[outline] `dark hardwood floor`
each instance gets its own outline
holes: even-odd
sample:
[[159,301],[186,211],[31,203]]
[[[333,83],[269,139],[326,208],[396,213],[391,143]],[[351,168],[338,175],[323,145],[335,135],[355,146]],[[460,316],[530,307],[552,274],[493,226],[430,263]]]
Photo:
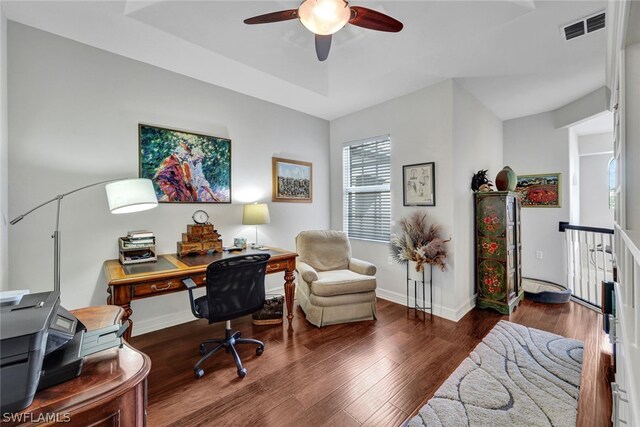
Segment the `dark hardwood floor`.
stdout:
[[499,320],[503,319],[584,341],[585,347],[577,426],[608,426],[611,407],[609,355],[602,330],[602,317],[594,311],[574,303],[555,305],[524,301],[510,318],[489,310],[474,309],[457,323],[435,317],[424,322],[407,313],[406,307],[378,299],[378,320],[316,328],[305,321],[303,312],[297,306],[293,325],[252,326],[250,316],[232,322],[233,329],[242,331],[243,336],[263,340],[267,346],[262,356],[255,356],[255,346],[240,346],[240,356],[249,372],[246,378],[238,379],[232,355],[220,352],[204,364],[205,376],[199,380],[194,379],[192,367],[199,358],[198,345],[204,339],[224,336],[224,324],[209,325],[203,319],[132,338],[132,344],[152,358],[152,368],[148,381],[148,425],[153,427],[166,425],[189,426],[203,425],[328,426],[397,426],[414,414]]

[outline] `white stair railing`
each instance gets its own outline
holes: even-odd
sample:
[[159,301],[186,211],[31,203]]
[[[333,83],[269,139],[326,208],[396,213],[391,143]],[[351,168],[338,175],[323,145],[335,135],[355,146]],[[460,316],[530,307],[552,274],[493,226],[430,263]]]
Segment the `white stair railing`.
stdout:
[[612,321],[613,331],[610,335],[611,341],[615,344],[616,366],[615,381],[612,385],[613,408],[612,419],[614,427],[640,425],[640,248],[640,232],[624,230],[616,226],[614,252],[617,271],[617,280],[614,285],[616,306]]
[[614,231],[610,229],[571,225],[561,222],[559,230],[565,233],[567,268],[567,286],[572,292],[574,298],[600,308],[602,304],[602,281],[613,281],[613,235]]

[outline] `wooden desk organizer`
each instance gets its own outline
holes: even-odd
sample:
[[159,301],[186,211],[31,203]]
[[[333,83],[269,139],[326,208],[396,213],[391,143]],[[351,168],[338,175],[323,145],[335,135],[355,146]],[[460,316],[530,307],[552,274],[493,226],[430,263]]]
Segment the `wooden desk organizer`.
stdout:
[[221,253],[223,250],[223,241],[220,239],[221,235],[214,228],[213,224],[189,224],[187,227],[187,233],[182,233],[182,241],[177,242],[177,254],[181,257],[191,254],[199,254],[203,255],[209,252],[216,252]]

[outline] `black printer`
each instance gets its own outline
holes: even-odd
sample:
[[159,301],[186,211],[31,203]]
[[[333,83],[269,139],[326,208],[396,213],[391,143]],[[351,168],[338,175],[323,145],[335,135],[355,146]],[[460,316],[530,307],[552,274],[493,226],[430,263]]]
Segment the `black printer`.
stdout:
[[81,372],[83,360],[81,352],[83,338],[86,328],[76,317],[60,306],[59,291],[47,292],[23,295],[20,301],[0,306],[0,399],[2,413],[19,411],[30,405],[37,390],[51,386],[78,376]]

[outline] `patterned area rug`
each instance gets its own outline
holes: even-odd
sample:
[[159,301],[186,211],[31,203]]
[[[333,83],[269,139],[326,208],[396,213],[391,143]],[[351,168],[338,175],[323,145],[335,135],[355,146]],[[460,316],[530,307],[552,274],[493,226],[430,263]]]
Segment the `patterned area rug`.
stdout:
[[434,396],[407,425],[412,426],[508,426],[575,426],[583,352],[583,342],[501,320],[436,392]]

